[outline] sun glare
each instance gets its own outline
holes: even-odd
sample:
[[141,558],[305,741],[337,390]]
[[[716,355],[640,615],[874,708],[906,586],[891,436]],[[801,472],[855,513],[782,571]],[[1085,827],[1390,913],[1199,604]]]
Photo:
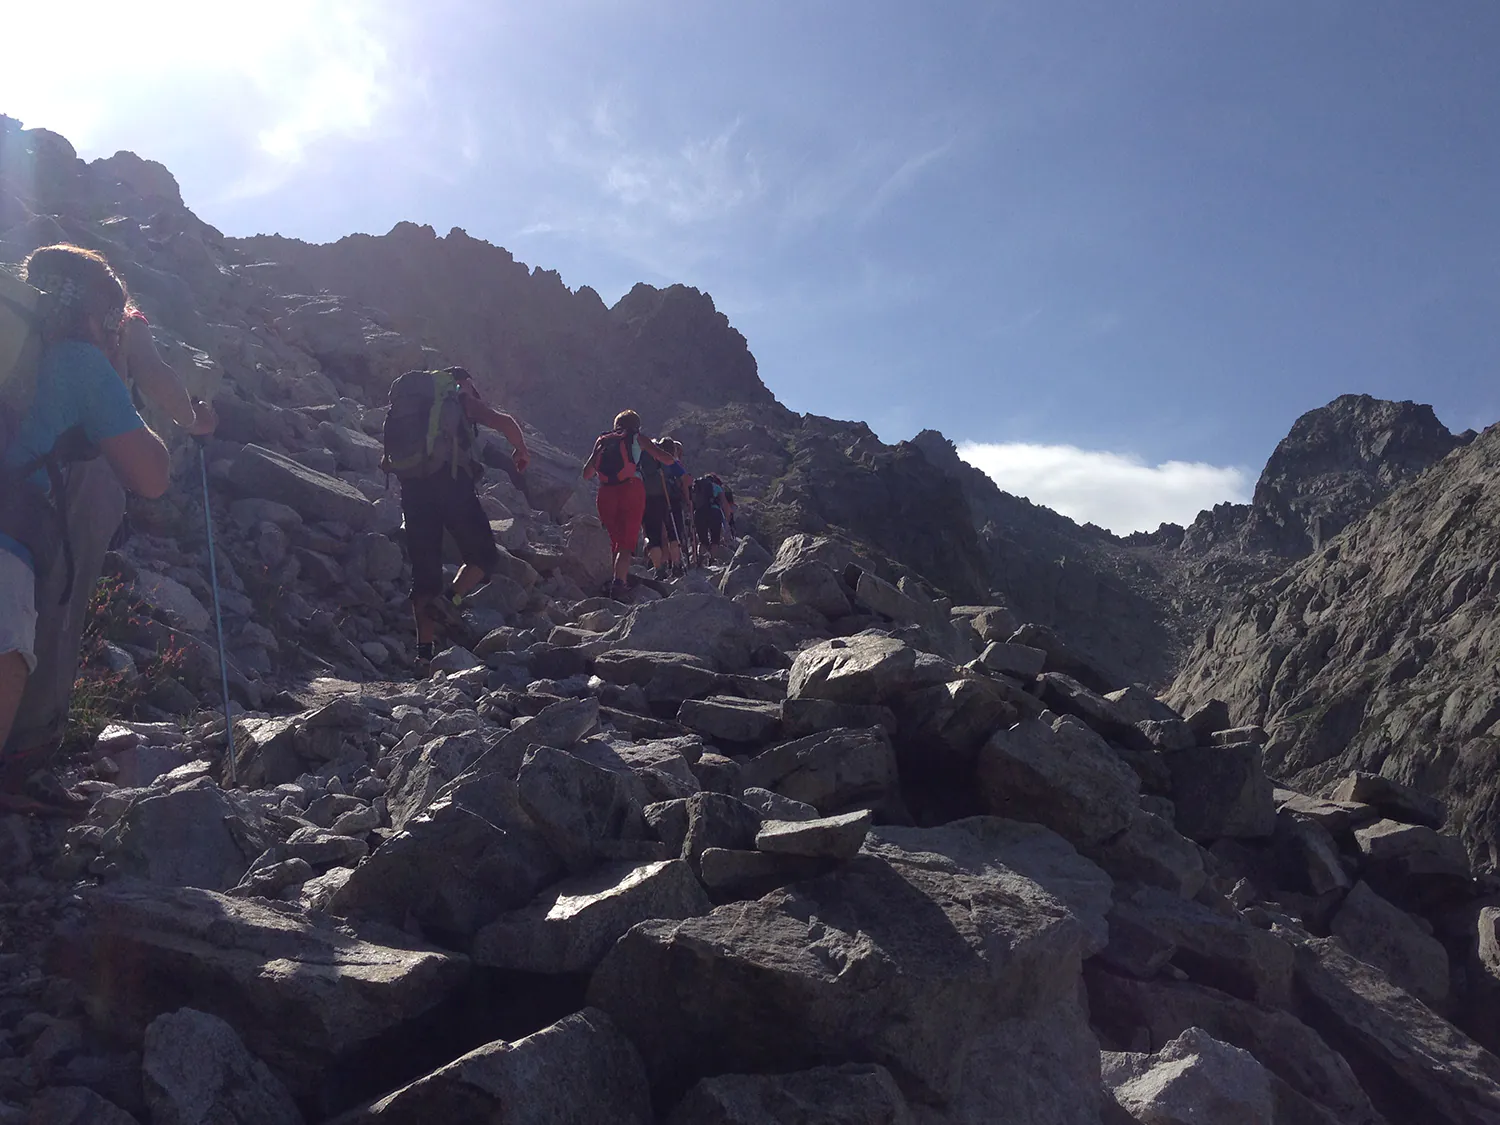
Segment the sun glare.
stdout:
[[[195,0],[143,0],[131,6],[83,0],[62,8],[27,3],[3,17],[14,42],[35,44],[31,51],[9,51],[0,73],[0,110],[35,126],[45,126],[69,136],[85,155],[101,155],[121,125],[135,115],[222,102],[241,119],[268,158],[289,163],[299,159],[310,142],[332,133],[357,133],[368,128],[386,98],[387,50],[372,20],[379,5],[348,0],[261,0],[253,5]],[[66,41],[66,53],[51,52],[42,45]]]

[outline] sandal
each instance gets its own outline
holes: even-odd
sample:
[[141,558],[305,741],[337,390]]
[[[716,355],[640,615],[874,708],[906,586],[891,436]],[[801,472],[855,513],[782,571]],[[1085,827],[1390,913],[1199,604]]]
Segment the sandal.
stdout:
[[0,812],[80,820],[89,814],[91,803],[88,798],[66,787],[52,770],[36,762],[39,755],[17,756],[0,767]]

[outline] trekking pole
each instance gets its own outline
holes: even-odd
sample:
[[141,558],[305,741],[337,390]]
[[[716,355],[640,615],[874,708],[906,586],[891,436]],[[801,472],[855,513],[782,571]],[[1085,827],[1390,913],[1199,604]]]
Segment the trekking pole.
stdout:
[[[667,485],[665,473],[659,474],[662,487],[664,500],[666,504],[666,522],[677,542],[679,553],[679,566],[685,566],[684,560],[684,547],[680,527],[671,503],[670,491]],[[665,553],[667,564],[671,569],[670,550],[671,543],[669,539]]]
[[209,494],[206,458],[206,442],[199,437],[200,468],[209,559],[209,573],[213,597],[213,605],[224,706],[226,751],[225,776],[231,788],[237,784],[230,696],[227,677],[227,664],[224,641],[212,517]]

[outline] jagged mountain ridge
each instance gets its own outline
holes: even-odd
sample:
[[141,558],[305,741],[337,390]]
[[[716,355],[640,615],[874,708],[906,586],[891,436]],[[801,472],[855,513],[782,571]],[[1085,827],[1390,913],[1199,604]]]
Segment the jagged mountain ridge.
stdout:
[[1241,554],[1267,553],[1290,559],[1301,559],[1321,547],[1396,488],[1419,475],[1474,435],[1453,435],[1436,417],[1430,406],[1348,394],[1301,416],[1270,456],[1249,505],[1219,505],[1203,513],[1183,532],[1183,550],[1203,556],[1222,546]]
[[384,311],[397,331],[433,346],[473,371],[487,392],[573,453],[582,455],[615,411],[631,406],[656,423],[687,406],[715,407],[729,403],[769,404],[774,398],[761,381],[747,343],[705,293],[679,284],[661,290],[640,282],[611,308],[587,285],[570,291],[555,271],[530,269],[505,250],[456,229],[440,238],[431,227],[402,222],[384,236],[356,234],[322,246],[272,235],[228,241],[282,292],[328,292]]

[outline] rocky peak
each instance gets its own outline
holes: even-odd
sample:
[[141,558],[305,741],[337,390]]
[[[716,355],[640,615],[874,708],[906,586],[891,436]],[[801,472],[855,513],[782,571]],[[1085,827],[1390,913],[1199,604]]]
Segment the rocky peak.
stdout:
[[1494,669],[1499,655],[1493,622],[1500,550],[1500,509],[1492,483],[1500,469],[1500,427],[1492,427],[1464,448],[1397,490],[1328,545],[1253,594],[1241,595],[1193,651],[1173,687],[1172,699],[1185,707],[1214,696],[1269,731],[1268,764],[1282,779],[1316,791],[1350,768],[1369,770],[1451,800],[1449,829],[1463,833],[1475,855],[1500,855],[1500,797],[1493,766],[1500,688]]
[[170,171],[159,162],[142,158],[130,151],[120,150],[113,157],[93,161],[91,168],[118,181],[124,191],[137,196],[148,207],[167,207],[180,208],[184,206],[178,183]]
[[1202,552],[1238,538],[1237,550],[1268,553],[1287,558],[1301,558],[1323,545],[1398,487],[1425,471],[1463,442],[1438,420],[1430,406],[1349,394],[1302,415],[1272,453],[1260,477],[1250,506],[1219,507],[1200,516],[1185,538],[1184,550]]

